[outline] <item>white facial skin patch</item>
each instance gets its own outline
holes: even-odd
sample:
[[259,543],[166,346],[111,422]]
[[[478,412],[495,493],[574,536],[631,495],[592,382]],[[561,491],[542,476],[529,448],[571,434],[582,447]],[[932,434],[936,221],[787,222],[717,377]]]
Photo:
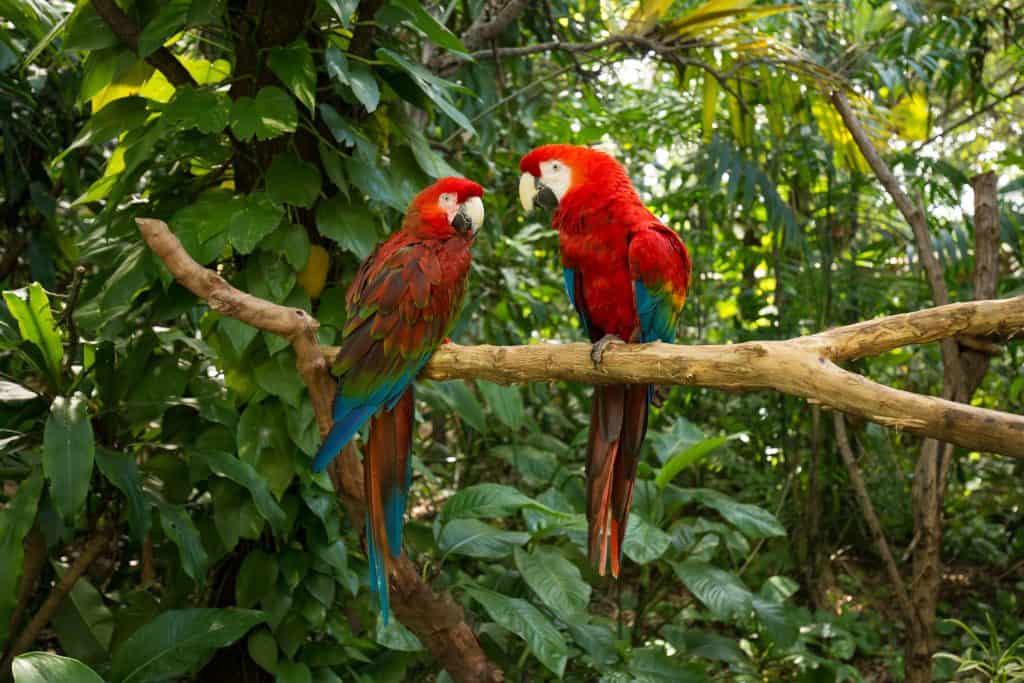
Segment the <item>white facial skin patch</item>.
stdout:
[[536,196],[538,192],[537,181],[548,187],[560,202],[568,191],[572,181],[572,173],[571,168],[559,160],[549,160],[540,163],[540,177],[536,178],[529,173],[525,173],[521,176],[519,184],[519,195],[520,201],[525,211],[530,212],[534,207]]

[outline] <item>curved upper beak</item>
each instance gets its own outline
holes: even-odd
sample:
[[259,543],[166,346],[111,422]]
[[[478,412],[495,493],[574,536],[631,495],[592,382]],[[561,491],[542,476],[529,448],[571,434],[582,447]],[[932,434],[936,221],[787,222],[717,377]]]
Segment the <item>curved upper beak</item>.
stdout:
[[473,196],[468,199],[460,205],[458,210],[452,219],[451,224],[454,229],[459,232],[476,231],[481,227],[484,220],[485,213],[482,198]]
[[537,205],[548,210],[553,210],[559,206],[559,200],[554,191],[537,177],[527,172],[522,174],[519,183],[519,195],[520,201],[525,211],[530,212]]

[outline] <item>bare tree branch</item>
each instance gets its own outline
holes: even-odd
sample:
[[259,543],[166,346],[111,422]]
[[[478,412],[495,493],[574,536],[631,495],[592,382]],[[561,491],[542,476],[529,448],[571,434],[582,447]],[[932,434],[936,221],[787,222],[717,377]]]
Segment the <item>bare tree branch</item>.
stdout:
[[891,552],[882,527],[876,513],[854,455],[846,430],[844,417],[837,413],[834,417],[834,424],[839,451],[845,463],[850,481],[862,513],[871,533],[897,597],[899,605],[908,623],[916,618],[905,584]]
[[[940,306],[948,304],[950,300],[942,268],[936,255],[927,224],[924,208],[918,203],[914,203],[905,192],[891,170],[878,153],[843,92],[837,90],[832,93],[831,99],[861,152],[889,195],[912,229],[918,249],[918,253],[936,304]],[[942,342],[943,367],[947,368],[955,386],[962,375],[956,345],[951,338]]]
[[79,555],[55,585],[39,610],[10,647],[4,660],[0,665],[0,674],[9,675],[11,663],[15,657],[24,652],[29,648],[56,613],[61,603],[74,586],[77,581],[100,555],[114,537],[115,526],[108,526],[99,529],[86,543]]
[[[517,19],[530,3],[530,0],[508,0],[503,4],[498,0],[488,0],[477,17],[461,37],[464,46],[470,51],[479,50],[496,38]],[[451,54],[438,54],[433,57],[428,64],[429,69],[439,73],[447,73],[456,67],[463,60]]]
[[[530,0],[508,0],[493,16],[487,17],[482,13],[462,36],[462,41],[468,50],[475,50],[482,47],[497,37],[517,19],[530,3]],[[497,3],[487,3],[489,7]]]
[[[262,330],[277,334],[289,341],[296,353],[298,371],[307,385],[322,437],[332,425],[332,406],[336,385],[315,336],[319,323],[303,310],[278,305],[250,295],[235,288],[214,272],[199,265],[187,252],[162,220],[139,218],[137,222],[142,237],[179,283],[206,301],[213,310]],[[403,554],[398,560],[390,563],[392,606],[398,619],[417,636],[457,682],[486,682],[503,680],[503,673],[487,659],[465,617],[462,608],[444,591],[436,592],[424,582],[417,567]],[[344,506],[355,529],[362,533],[366,506],[363,496],[363,467],[350,444],[330,467],[329,472],[339,500]]]
[[877,355],[904,346],[938,341],[960,335],[999,335],[1010,337],[1024,333],[1024,296],[1011,299],[961,303],[868,321],[786,341],[764,341],[729,345],[683,346],[659,343],[636,345],[610,344],[599,368],[590,361],[588,345],[547,343],[513,347],[444,345],[435,354],[422,373],[425,378],[441,380],[479,378],[501,383],[561,380],[596,384],[619,383],[679,384],[735,391],[772,390],[797,396],[890,427],[949,441],[966,448],[1024,458],[1024,416],[979,408],[887,387],[836,366],[836,362]]
[[[118,38],[137,53],[140,32],[139,28],[129,16],[118,6],[114,0],[91,0],[97,13],[107,23]],[[145,59],[147,62],[160,71],[172,85],[179,86],[189,85],[196,86],[196,81],[177,58],[166,47],[161,47]]]

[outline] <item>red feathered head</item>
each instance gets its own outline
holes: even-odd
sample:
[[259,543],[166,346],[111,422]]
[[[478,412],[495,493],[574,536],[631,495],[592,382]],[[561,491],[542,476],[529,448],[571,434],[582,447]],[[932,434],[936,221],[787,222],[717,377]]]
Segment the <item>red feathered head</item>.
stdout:
[[441,237],[457,233],[474,232],[482,225],[484,218],[484,209],[482,201],[484,190],[479,184],[464,178],[452,177],[445,177],[421,191],[412,201],[407,210],[403,228],[425,236]]
[[551,144],[536,148],[521,158],[520,167],[522,174],[519,187],[520,200],[527,211],[532,210],[535,203],[549,209],[562,208],[598,197],[625,191],[632,192],[632,188],[625,170],[619,162],[606,153],[589,147],[564,144]]

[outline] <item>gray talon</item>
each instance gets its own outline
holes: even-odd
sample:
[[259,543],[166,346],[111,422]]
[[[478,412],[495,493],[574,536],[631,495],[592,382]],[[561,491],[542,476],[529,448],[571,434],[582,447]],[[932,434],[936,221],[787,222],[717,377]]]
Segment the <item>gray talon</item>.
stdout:
[[590,356],[591,360],[595,367],[599,367],[602,361],[607,346],[612,343],[623,343],[621,339],[615,335],[611,334],[607,334],[598,341],[592,345]]

